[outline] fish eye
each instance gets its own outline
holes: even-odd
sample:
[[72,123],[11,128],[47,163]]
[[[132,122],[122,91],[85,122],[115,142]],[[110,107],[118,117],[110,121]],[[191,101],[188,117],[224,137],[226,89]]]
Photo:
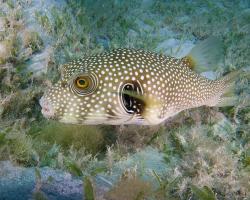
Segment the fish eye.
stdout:
[[86,89],[89,85],[89,81],[87,77],[77,77],[75,81],[75,84],[77,88],[82,89]]
[[91,94],[97,87],[97,78],[94,74],[90,73],[91,74],[83,74],[75,76],[75,77],[71,83],[71,90],[76,93],[76,94],[81,96]]

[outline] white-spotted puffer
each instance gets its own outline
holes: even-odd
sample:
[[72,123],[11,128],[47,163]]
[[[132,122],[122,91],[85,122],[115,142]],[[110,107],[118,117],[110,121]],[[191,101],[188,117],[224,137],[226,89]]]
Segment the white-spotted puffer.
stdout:
[[[43,115],[47,118],[52,118],[66,123],[83,124],[133,124],[152,125],[160,123],[183,110],[205,105],[210,106],[220,106],[233,105],[235,102],[235,97],[226,95],[232,90],[237,72],[228,75],[218,80],[210,80],[200,75],[196,71],[203,71],[208,67],[215,66],[222,52],[217,39],[211,38],[202,42],[192,49],[190,53],[185,57],[180,59],[157,54],[141,50],[129,49],[119,49],[90,57],[69,62],[61,67],[61,79],[52,87],[48,89],[40,101]],[[211,50],[212,47],[216,48]]]

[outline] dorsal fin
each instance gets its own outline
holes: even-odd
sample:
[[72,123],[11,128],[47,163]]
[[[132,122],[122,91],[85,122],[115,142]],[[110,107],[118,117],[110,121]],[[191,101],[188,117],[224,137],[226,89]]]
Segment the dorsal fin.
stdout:
[[218,38],[214,37],[211,37],[207,39],[203,41],[202,41],[192,48],[188,55],[182,58],[183,61],[189,68],[194,70],[200,73],[202,72],[214,70],[218,67],[217,66],[223,55],[223,47],[222,43]]

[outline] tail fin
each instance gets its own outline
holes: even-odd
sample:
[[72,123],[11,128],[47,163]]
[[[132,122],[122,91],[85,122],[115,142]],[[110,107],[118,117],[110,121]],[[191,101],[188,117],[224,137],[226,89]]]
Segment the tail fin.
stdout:
[[223,48],[222,42],[218,39],[214,37],[211,37],[197,44],[189,53],[184,59],[188,64],[190,68],[200,73],[202,72],[214,70],[216,69],[217,65],[223,56]]
[[240,75],[243,71],[241,70],[237,71],[235,71],[230,73],[222,78],[220,81],[222,81],[225,86],[225,90],[224,88],[222,95],[220,97],[218,103],[214,106],[220,107],[233,106],[238,104],[240,99],[239,95],[236,94],[236,82]]

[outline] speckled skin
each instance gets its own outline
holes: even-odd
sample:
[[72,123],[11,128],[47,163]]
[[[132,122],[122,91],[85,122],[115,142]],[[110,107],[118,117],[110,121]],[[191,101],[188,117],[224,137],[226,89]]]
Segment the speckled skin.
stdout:
[[[42,99],[43,104],[50,104],[47,108],[51,113],[46,117],[53,118],[66,123],[89,124],[140,124],[147,125],[158,124],[183,110],[204,105],[213,106],[217,104],[225,86],[223,80],[219,80],[213,81],[201,76],[189,68],[187,60],[183,59],[178,59],[141,50],[129,49],[118,49],[113,51],[70,62],[61,67],[61,80],[46,92]],[[74,89],[74,80],[81,75],[88,76],[91,80],[91,86],[79,95]],[[134,89],[129,102],[134,104],[129,111],[125,105],[124,107],[123,98],[124,87],[130,84]]]

